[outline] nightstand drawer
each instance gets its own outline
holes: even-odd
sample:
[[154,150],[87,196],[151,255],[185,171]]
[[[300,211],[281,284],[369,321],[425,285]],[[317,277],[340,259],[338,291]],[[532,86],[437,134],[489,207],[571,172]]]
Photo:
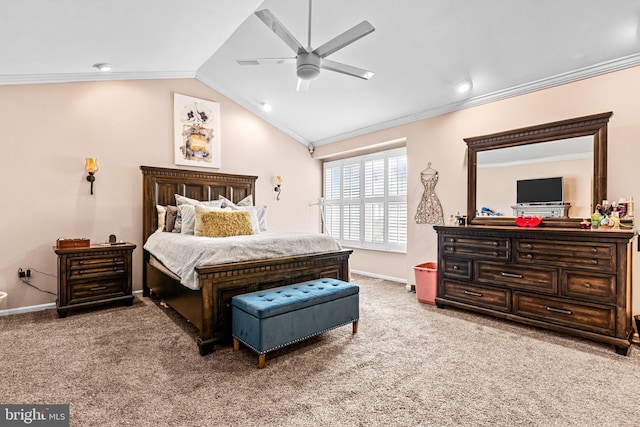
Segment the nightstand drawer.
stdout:
[[67,270],[67,278],[71,280],[89,278],[98,276],[103,278],[106,274],[110,276],[117,275],[121,275],[126,272],[125,265],[125,256],[109,256],[111,257],[87,258],[69,258],[69,267]]
[[83,300],[93,300],[97,297],[113,296],[124,295],[125,288],[122,280],[114,280],[110,281],[98,281],[84,282],[69,284],[69,290],[70,294],[69,303],[75,303],[80,302]]

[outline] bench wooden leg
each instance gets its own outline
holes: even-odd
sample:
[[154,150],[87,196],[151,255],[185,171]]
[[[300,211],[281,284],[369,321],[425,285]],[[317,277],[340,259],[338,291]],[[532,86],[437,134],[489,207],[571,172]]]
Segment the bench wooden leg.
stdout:
[[233,349],[234,351],[238,351],[239,349],[239,340],[237,338],[233,337]]
[[265,354],[261,354],[259,355],[258,364],[258,368],[261,369],[265,367]]
[[357,320],[352,323],[352,333],[355,334],[358,332],[358,320]]

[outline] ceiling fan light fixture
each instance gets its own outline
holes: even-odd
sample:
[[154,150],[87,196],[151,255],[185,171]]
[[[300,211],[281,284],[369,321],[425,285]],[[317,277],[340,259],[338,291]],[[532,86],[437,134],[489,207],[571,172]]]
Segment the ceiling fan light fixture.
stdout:
[[455,87],[456,91],[459,93],[465,93],[470,91],[472,87],[472,83],[469,81],[462,81],[458,83],[457,83]]
[[317,78],[320,74],[320,70],[321,58],[317,55],[313,53],[302,53],[297,55],[297,75],[300,79],[307,80],[312,80]]
[[112,65],[108,63],[97,63],[92,66],[102,72],[104,72],[111,71],[112,67]]

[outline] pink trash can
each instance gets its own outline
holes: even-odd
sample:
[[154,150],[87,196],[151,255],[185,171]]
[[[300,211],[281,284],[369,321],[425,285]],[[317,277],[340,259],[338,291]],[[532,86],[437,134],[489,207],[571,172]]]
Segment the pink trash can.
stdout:
[[418,301],[423,302],[421,303],[435,304],[435,300],[437,289],[437,263],[433,262],[428,262],[414,266],[416,289],[416,294]]

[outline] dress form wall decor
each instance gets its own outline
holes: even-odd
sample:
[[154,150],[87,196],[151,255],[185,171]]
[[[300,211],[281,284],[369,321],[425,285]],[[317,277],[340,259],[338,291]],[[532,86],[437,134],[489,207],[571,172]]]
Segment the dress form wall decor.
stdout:
[[431,168],[431,162],[429,162],[427,168],[421,172],[421,181],[424,187],[424,192],[421,200],[418,206],[415,220],[417,224],[423,224],[444,225],[444,220],[442,206],[435,192],[435,187],[438,181],[438,173],[435,169]]

